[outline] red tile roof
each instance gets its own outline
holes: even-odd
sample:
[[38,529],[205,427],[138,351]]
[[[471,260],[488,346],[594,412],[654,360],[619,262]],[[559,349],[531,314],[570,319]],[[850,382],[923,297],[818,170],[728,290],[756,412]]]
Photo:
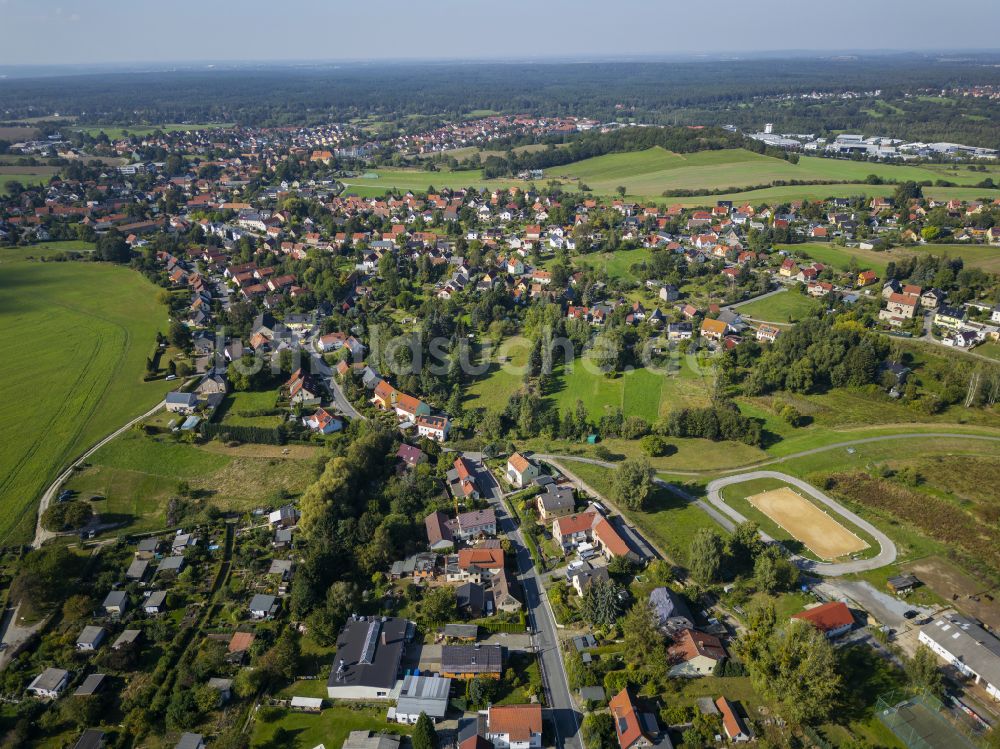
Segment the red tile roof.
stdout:
[[510,741],[524,742],[529,740],[532,734],[542,734],[542,716],[540,703],[523,705],[494,706],[489,709],[488,718],[488,734],[505,734],[509,736]]
[[826,632],[854,624],[853,616],[845,603],[837,601],[832,601],[796,614],[791,618],[802,620],[812,624],[822,631]]

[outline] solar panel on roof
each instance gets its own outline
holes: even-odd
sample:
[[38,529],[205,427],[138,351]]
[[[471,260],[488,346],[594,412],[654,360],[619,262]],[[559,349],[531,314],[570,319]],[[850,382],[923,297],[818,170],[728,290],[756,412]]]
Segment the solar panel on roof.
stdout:
[[380,627],[380,622],[376,620],[370,623],[367,631],[365,640],[360,659],[361,663],[372,664],[377,644]]

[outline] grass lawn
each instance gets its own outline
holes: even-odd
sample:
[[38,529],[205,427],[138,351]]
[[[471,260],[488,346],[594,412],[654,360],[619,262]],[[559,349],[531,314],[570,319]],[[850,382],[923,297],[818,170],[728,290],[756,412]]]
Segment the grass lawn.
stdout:
[[81,242],[0,251],[1,319],[11,335],[0,369],[3,392],[22,396],[10,399],[0,419],[0,503],[6,510],[0,522],[0,544],[27,541],[33,536],[35,507],[42,490],[72,456],[159,401],[171,385],[161,380],[148,383],[142,382],[146,358],[153,349],[157,330],[167,330],[167,311],[156,302],[155,287],[134,271],[101,263],[42,263],[25,259],[29,254],[37,257],[66,249],[85,249]]
[[5,194],[9,183],[14,182],[20,182],[23,186],[40,185],[47,185],[51,177],[57,170],[50,170],[41,171],[46,168],[16,167],[16,171],[0,173],[0,194]]
[[626,416],[639,415],[651,423],[677,406],[706,404],[710,398],[711,376],[697,371],[685,361],[677,370],[661,373],[643,368],[625,372],[610,378],[597,371],[583,359],[577,359],[569,369],[557,366],[551,392],[547,396],[557,409],[563,411],[575,409],[578,400],[583,402],[595,422],[620,407]]
[[129,533],[166,528],[166,509],[169,499],[178,495],[178,483],[184,480],[201,498],[195,503],[208,502],[223,509],[246,510],[267,502],[275,491],[282,488],[292,493],[301,492],[311,480],[311,473],[298,459],[235,457],[211,451],[183,442],[175,442],[171,436],[148,437],[137,432],[129,432],[102,448],[88,461],[88,465],[67,482],[67,487],[78,491],[81,499],[101,494],[106,500],[94,502],[94,508],[106,522],[124,523]]
[[412,726],[386,722],[386,707],[381,706],[368,708],[360,706],[345,707],[335,706],[324,710],[318,714],[282,711],[277,720],[268,723],[258,718],[254,723],[251,743],[253,747],[270,747],[275,733],[280,727],[291,733],[290,742],[281,745],[290,749],[311,749],[321,744],[331,747],[340,747],[352,731],[367,730],[408,735],[412,733]]
[[635,282],[639,280],[631,273],[631,267],[636,264],[649,261],[652,255],[652,248],[636,248],[636,249],[577,256],[573,260],[575,265],[582,268],[595,268],[604,270],[611,279],[622,279]]
[[220,409],[219,422],[234,426],[256,426],[268,428],[278,426],[285,420],[281,414],[269,415],[249,415],[256,412],[275,409],[278,395],[274,390],[247,392],[233,392],[229,394]]
[[465,408],[484,408],[489,411],[495,412],[503,410],[512,396],[523,384],[522,368],[526,367],[530,353],[530,342],[522,336],[514,336],[503,341],[490,356],[491,364],[488,372],[466,388]]
[[975,352],[979,354],[1000,362],[1000,344],[993,342],[989,342],[975,348]]
[[796,322],[804,318],[820,305],[817,300],[793,290],[789,290],[758,301],[754,301],[737,307],[738,312],[742,315],[758,320],[779,323],[789,323]]

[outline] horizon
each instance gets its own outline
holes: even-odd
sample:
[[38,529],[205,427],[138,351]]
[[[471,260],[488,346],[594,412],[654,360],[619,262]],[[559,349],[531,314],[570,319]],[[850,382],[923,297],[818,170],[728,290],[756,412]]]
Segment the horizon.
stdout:
[[[998,51],[993,30],[1000,19],[1000,6],[990,0],[970,0],[965,12],[982,21],[970,27],[943,27],[931,21],[935,7],[926,1],[886,0],[878,10],[879,18],[893,18],[893,29],[858,22],[858,14],[871,13],[867,0],[842,0],[835,11],[817,19],[789,0],[763,0],[751,15],[735,0],[719,0],[708,22],[699,7],[648,7],[640,0],[622,0],[611,13],[591,0],[559,1],[539,6],[516,0],[500,11],[486,6],[468,8],[452,0],[443,0],[416,13],[397,0],[375,6],[339,7],[314,0],[291,0],[278,16],[261,0],[248,0],[234,13],[227,8],[179,0],[165,13],[122,0],[67,0],[62,5],[41,9],[28,0],[0,0],[0,13],[9,32],[0,59],[2,67],[287,64],[342,64],[458,62],[645,61],[798,55],[821,57],[840,54],[895,54],[988,53]],[[904,46],[886,45],[886,36],[905,41]],[[822,35],[816,33],[816,20],[823,22]]]

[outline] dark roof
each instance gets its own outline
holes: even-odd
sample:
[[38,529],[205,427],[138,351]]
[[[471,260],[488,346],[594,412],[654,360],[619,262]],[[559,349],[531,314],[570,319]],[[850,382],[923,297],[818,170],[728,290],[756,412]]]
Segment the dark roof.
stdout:
[[338,637],[336,657],[327,684],[330,688],[354,686],[391,688],[395,685],[407,630],[407,620],[400,618],[358,617],[348,621]]
[[[655,588],[650,594],[649,603],[657,616],[659,627],[670,625],[691,627],[695,623],[687,605],[679,595],[667,587]],[[681,621],[670,621],[673,620],[686,620],[686,625]]]
[[441,649],[441,670],[450,673],[502,673],[502,649],[500,645],[443,645]]
[[95,673],[87,676],[81,685],[74,691],[74,696],[89,696],[94,694],[100,690],[102,683],[106,677],[105,674]]
[[73,746],[73,749],[98,749],[103,746],[103,742],[105,736],[104,732],[99,729],[93,728],[87,728]]

